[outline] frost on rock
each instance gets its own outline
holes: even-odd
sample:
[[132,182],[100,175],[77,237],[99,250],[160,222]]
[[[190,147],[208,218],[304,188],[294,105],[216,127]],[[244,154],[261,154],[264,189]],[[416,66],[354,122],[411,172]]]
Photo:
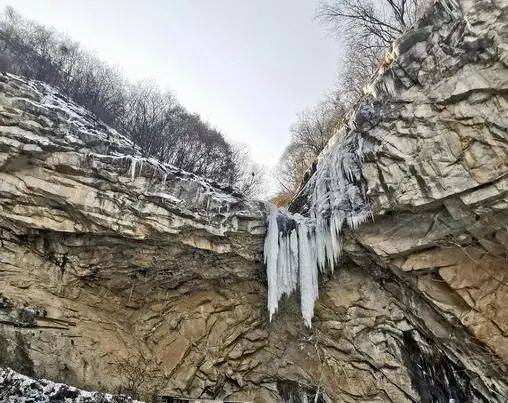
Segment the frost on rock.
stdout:
[[268,228],[264,249],[268,283],[268,309],[271,320],[283,295],[289,296],[299,288],[301,311],[306,326],[311,327],[315,302],[318,297],[318,272],[333,271],[342,253],[342,232],[345,224],[353,231],[373,216],[367,200],[365,186],[362,180],[362,167],[364,142],[357,135],[339,139],[332,139],[318,162],[315,173],[301,191],[307,198],[305,217],[299,214],[292,214],[286,209],[279,209],[272,204],[268,204],[267,218]]
[[[205,232],[208,236],[229,238],[231,232],[259,233],[263,230],[257,224],[262,215],[260,201],[246,199],[240,190],[219,180],[207,179],[167,163],[145,155],[142,149],[120,133],[104,124],[93,115],[47,84],[0,71],[0,89],[3,96],[2,110],[6,110],[5,125],[0,128],[0,147],[9,160],[21,154],[24,162],[26,154],[41,155],[40,164],[48,172],[62,173],[65,177],[70,169],[75,173],[70,180],[55,179],[54,187],[63,186],[67,188],[62,197],[75,208],[83,210],[90,224],[103,226],[114,232],[122,232],[136,238],[151,237],[157,233],[179,234],[189,229]],[[68,189],[83,187],[82,177],[91,187],[85,204]],[[112,217],[112,211],[122,210],[126,213]],[[19,116],[23,116],[26,125],[19,124]],[[98,211],[89,202],[101,204]],[[140,227],[139,222],[147,223]]]
[[8,403],[59,402],[72,403],[95,403],[99,402],[106,403],[142,403],[127,396],[119,395],[114,395],[98,392],[91,392],[78,389],[74,387],[44,379],[34,379],[18,373],[8,368],[0,368],[0,401]]

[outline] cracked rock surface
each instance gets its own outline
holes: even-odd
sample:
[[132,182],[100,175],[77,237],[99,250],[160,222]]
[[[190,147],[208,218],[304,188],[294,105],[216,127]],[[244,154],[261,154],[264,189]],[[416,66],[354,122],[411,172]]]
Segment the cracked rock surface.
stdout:
[[356,134],[370,144],[361,169],[375,220],[345,235],[342,267],[321,282],[312,331],[303,327],[296,296],[285,302],[271,324],[266,313],[266,278],[261,259],[265,228],[264,205],[246,200],[232,190],[143,157],[133,144],[45,85],[10,75],[0,75],[0,362],[28,376],[41,377],[87,389],[116,393],[134,389],[143,398],[151,394],[264,402],[313,400],[324,401],[504,402],[508,397],[508,259],[508,145],[507,0],[442,0],[392,47],[366,95],[333,141]]

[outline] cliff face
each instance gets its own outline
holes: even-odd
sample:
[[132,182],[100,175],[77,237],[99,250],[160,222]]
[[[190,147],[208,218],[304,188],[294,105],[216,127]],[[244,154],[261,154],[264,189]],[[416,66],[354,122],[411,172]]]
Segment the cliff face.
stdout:
[[[355,111],[353,132],[374,144],[374,152],[366,157],[363,170],[368,196],[376,213],[375,224],[367,225],[352,235],[356,247],[367,250],[376,262],[402,279],[406,280],[438,310],[458,327],[464,326],[473,337],[481,341],[504,362],[508,362],[508,310],[503,302],[507,298],[508,240],[508,136],[507,101],[508,79],[507,64],[508,2],[463,1],[458,8],[453,2],[444,2],[430,13],[409,33],[398,42],[371,87],[372,95]],[[462,355],[465,341],[459,337],[455,354]],[[450,339],[454,336],[440,334]],[[403,303],[410,307],[410,300]]]
[[[313,194],[320,182],[314,178],[340,166],[349,187],[357,186],[368,201],[374,216],[374,222],[346,235],[345,252],[359,266],[379,266],[385,275],[393,276],[406,285],[398,298],[409,314],[426,325],[434,340],[443,338],[443,346],[457,356],[472,355],[473,348],[463,336],[433,327],[427,313],[414,305],[413,290],[455,328],[463,328],[504,363],[508,361],[508,309],[503,305],[507,295],[508,203],[508,140],[507,97],[508,81],[507,62],[508,2],[463,1],[459,2],[437,2],[414,28],[396,43],[368,89],[368,93],[351,115],[347,125],[341,128],[320,158],[315,172],[292,205],[291,210],[306,211],[312,208]],[[360,204],[350,197],[344,210],[354,212]],[[361,172],[361,179],[356,183],[347,179],[348,171]],[[353,142],[358,146],[353,152],[346,147]],[[362,158],[354,158],[360,148]]]
[[[266,276],[262,261],[265,218],[265,206],[177,169],[143,158],[130,142],[42,84],[7,75],[0,75],[0,363],[28,375],[110,392],[129,389],[145,394],[272,401],[320,397],[320,401],[505,401],[508,396],[508,310],[504,303],[508,296],[508,151],[507,1],[442,1],[395,45],[364,98],[324,152],[316,170],[325,169],[339,149],[351,137],[362,141],[363,161],[356,162],[374,220],[355,231],[343,230],[344,252],[339,270],[321,277],[312,330],[304,328],[295,296],[283,302],[270,324],[266,310]],[[312,177],[291,209],[305,213],[314,187]]]

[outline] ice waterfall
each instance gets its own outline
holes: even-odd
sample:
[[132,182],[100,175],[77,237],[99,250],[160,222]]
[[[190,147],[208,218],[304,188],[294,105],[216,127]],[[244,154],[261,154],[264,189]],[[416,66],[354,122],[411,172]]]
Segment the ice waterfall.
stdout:
[[342,232],[345,225],[353,230],[373,216],[367,200],[365,186],[362,176],[362,165],[365,153],[369,147],[358,135],[343,137],[336,135],[323,152],[313,175],[297,197],[307,199],[303,209],[306,216],[291,213],[286,209],[280,209],[268,203],[267,208],[268,233],[265,240],[264,253],[268,283],[268,309],[271,320],[283,295],[289,296],[298,289],[300,294],[301,312],[306,326],[311,327],[315,302],[318,297],[318,275],[326,270],[333,271],[342,253]]

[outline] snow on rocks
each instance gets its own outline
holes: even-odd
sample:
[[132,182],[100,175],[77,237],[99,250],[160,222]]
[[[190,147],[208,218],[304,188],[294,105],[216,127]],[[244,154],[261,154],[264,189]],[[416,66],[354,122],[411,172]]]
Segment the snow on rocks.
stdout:
[[26,403],[62,402],[69,403],[73,402],[80,403],[95,403],[99,402],[104,403],[112,402],[119,403],[141,403],[127,396],[119,395],[112,395],[99,392],[94,392],[84,391],[68,385],[54,382],[43,379],[34,379],[20,374],[9,368],[0,368],[0,401],[7,403]]
[[[59,211],[79,210],[80,223],[73,223],[75,215],[69,215],[67,220],[53,220],[60,212],[44,210],[45,219],[37,221],[53,224],[63,231],[74,230],[77,224],[83,232],[98,227],[107,232],[122,233],[139,239],[164,234],[180,234],[191,228],[207,236],[225,238],[239,229],[263,235],[263,223],[262,202],[246,200],[240,192],[228,185],[203,178],[153,158],[143,156],[141,149],[124,136],[100,121],[92,114],[57,92],[54,88],[41,82],[6,73],[0,73],[0,91],[2,96],[0,134],[0,167],[29,165],[40,167],[39,173],[30,175],[32,186],[16,185],[19,179],[9,174],[8,169],[1,169],[3,187],[11,182],[13,191],[31,193],[36,189],[44,194],[50,187]],[[23,220],[27,221],[28,214],[23,214]],[[12,216],[19,216],[17,212],[11,211]],[[86,186],[87,192],[80,193]]]
[[268,309],[271,320],[283,295],[289,296],[299,288],[301,312],[306,326],[311,327],[314,314],[314,306],[319,294],[318,289],[318,281],[319,273],[328,270],[332,272],[342,253],[342,233],[345,225],[354,230],[373,216],[367,199],[365,186],[362,180],[363,142],[356,135],[332,140],[318,162],[315,173],[301,191],[308,200],[304,209],[308,217],[291,213],[286,209],[279,209],[268,203],[267,211],[268,230],[264,248],[268,282]]

